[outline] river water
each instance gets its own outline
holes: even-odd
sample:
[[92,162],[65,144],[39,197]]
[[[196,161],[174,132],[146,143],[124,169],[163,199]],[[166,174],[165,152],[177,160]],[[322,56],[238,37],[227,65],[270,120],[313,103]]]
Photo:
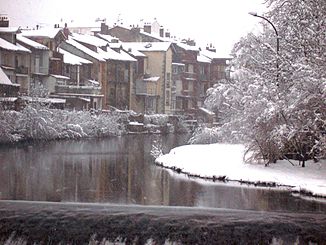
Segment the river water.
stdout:
[[[154,165],[154,160],[150,153],[153,144],[161,143],[164,153],[168,152],[172,148],[184,144],[189,136],[185,135],[169,135],[165,136],[151,135],[127,135],[129,136],[101,139],[93,139],[74,141],[61,141],[43,142],[30,144],[26,143],[13,146],[0,146],[0,205],[0,210],[6,219],[5,226],[0,215],[0,236],[9,232],[16,232],[17,227],[11,222],[20,222],[18,216],[23,217],[26,210],[18,215],[18,212],[22,207],[12,200],[23,201],[25,207],[29,206],[34,207],[44,202],[53,205],[53,203],[87,204],[130,207],[140,204],[142,208],[157,206],[160,208],[180,206],[180,210],[185,207],[191,207],[195,210],[216,208],[224,209],[248,210],[258,212],[308,213],[310,217],[321,217],[322,221],[318,221],[319,227],[326,224],[326,203],[321,200],[309,200],[293,195],[286,190],[281,190],[266,188],[255,188],[244,185],[233,185],[222,183],[213,183],[200,180],[190,179],[185,176],[166,170]],[[50,215],[49,210],[42,206],[41,210]],[[17,213],[11,216],[14,209]],[[191,211],[190,215],[197,211]]]

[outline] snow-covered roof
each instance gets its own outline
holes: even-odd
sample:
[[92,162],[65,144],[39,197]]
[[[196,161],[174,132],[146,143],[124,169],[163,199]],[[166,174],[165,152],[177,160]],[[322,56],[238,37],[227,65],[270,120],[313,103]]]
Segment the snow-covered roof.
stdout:
[[16,45],[19,49],[19,51],[31,53],[31,51],[20,44],[18,42]]
[[9,42],[4,39],[0,38],[0,48],[7,50],[13,51],[17,51],[31,53],[31,51],[24,47],[20,45],[19,44],[15,45]]
[[49,75],[57,79],[61,79],[70,80],[70,78],[66,76],[51,74]]
[[124,60],[129,61],[138,61],[136,59],[131,56],[126,52],[123,50],[122,51],[121,49],[120,54]]
[[198,46],[193,46],[183,43],[179,42],[175,44],[178,44],[176,45],[185,50],[192,51],[198,51],[200,50]]
[[215,52],[211,51],[204,49],[206,50],[202,50],[200,53],[205,56],[211,59],[220,59],[227,58],[225,59],[230,59],[232,58],[228,55],[221,55]]
[[206,56],[205,56],[200,53],[201,54],[197,55],[197,61],[203,63],[211,63],[211,59]]
[[74,40],[70,37],[65,41],[68,45],[69,44],[80,50],[86,54],[90,56],[99,61],[105,61],[105,59],[98,53],[93,51],[85,46]]
[[[154,38],[159,41],[165,41],[165,39],[161,37],[160,37],[158,33],[152,33],[152,34],[145,32],[142,28],[138,28],[140,29],[140,34],[153,38]],[[131,27],[119,24],[113,27],[113,28],[117,27],[118,28],[122,28],[130,31],[134,28],[136,27]]]
[[116,40],[119,38],[115,37],[114,37],[110,35],[107,35],[98,33],[97,35],[96,33],[97,36],[105,40],[106,40],[106,41],[111,43],[113,39]]
[[107,46],[107,51],[102,50],[101,48],[97,48],[98,53],[105,59],[107,60],[111,60],[128,61],[138,61],[132,57],[128,54],[122,50],[121,49],[120,53],[119,53],[108,47]]
[[4,72],[0,66],[0,84],[9,85],[13,85],[9,78],[7,76]]
[[22,31],[22,35],[26,37],[44,37],[52,39],[55,38],[55,37],[58,33],[62,31],[62,29],[58,28],[41,28],[37,30],[28,30]]
[[22,34],[17,34],[17,40],[33,48],[37,49],[46,50],[50,50],[46,46],[32,40],[23,36]]
[[171,42],[123,42],[122,45],[122,47],[126,50],[132,49],[131,50],[135,49],[139,51],[161,51],[165,52],[170,48],[171,44]]
[[81,34],[73,33],[72,36],[73,39],[79,42],[85,43],[88,44],[98,47],[106,46],[108,43],[108,42],[98,37],[90,35],[85,34]]
[[166,41],[166,39],[160,36],[158,35],[160,34],[152,33],[148,33],[142,30],[141,29],[140,33],[149,37],[155,38],[156,39],[160,41]]
[[135,57],[146,57],[146,55],[136,49],[134,49],[130,48],[126,51]]
[[74,65],[91,64],[92,62],[83,58],[80,57],[62,49],[59,49],[59,51],[62,55],[63,53],[63,59],[64,63]]
[[19,32],[19,28],[17,27],[0,27],[0,33],[15,33]]
[[115,43],[109,43],[109,47],[112,48],[117,49],[118,48],[122,48],[122,42],[119,42]]

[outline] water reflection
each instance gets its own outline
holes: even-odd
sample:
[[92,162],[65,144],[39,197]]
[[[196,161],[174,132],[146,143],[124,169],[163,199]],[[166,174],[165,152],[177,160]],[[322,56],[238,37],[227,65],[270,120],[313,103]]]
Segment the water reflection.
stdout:
[[[326,212],[326,205],[322,203],[303,200],[292,196],[284,191],[271,191],[267,189],[257,189],[224,185],[213,185],[187,179],[157,167],[153,165],[153,159],[150,155],[151,146],[160,136],[129,135],[117,138],[84,140],[80,141],[65,141],[41,143],[0,148],[0,199],[68,202],[104,202],[128,204],[155,205],[195,206],[206,207],[220,207],[240,209],[270,210],[317,211]],[[187,137],[170,135],[161,138],[166,152],[173,147],[184,143]]]

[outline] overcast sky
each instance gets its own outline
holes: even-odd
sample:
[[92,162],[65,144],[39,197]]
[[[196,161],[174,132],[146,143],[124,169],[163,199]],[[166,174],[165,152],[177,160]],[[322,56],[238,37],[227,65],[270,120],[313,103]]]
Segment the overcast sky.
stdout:
[[139,24],[141,19],[147,22],[152,22],[155,18],[164,28],[169,30],[171,34],[181,38],[191,38],[196,40],[197,44],[203,47],[209,43],[213,43],[219,53],[223,54],[228,54],[236,41],[242,36],[251,31],[259,26],[259,19],[247,14],[251,11],[263,13],[265,8],[263,4],[264,0],[212,0],[190,1],[164,0],[160,1],[146,0],[119,0],[115,1],[105,0],[93,0],[89,1],[73,0],[0,0],[0,14],[7,14],[10,19],[10,26],[33,27],[37,24],[44,26],[53,26],[56,22],[63,25],[66,21],[70,25],[76,25],[79,23],[85,25],[89,23],[93,25],[96,18],[106,18],[106,23],[111,27],[120,17],[125,25],[135,24]]

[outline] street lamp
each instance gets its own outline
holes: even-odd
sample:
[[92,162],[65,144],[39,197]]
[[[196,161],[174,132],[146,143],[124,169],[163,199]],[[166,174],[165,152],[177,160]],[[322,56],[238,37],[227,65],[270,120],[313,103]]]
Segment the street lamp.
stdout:
[[276,28],[272,22],[270,20],[263,16],[258,15],[256,12],[249,12],[249,14],[255,17],[261,18],[268,22],[273,28],[275,32],[277,40],[277,48],[276,50],[278,55],[279,51],[279,37],[278,32]]
[[279,74],[279,66],[278,62],[279,50],[279,37],[278,32],[276,28],[272,22],[270,20],[263,16],[258,15],[256,12],[249,12],[249,14],[255,17],[257,17],[263,19],[269,23],[273,28],[275,32],[276,36],[276,45],[277,59],[276,63],[277,73],[277,80],[278,82]]

